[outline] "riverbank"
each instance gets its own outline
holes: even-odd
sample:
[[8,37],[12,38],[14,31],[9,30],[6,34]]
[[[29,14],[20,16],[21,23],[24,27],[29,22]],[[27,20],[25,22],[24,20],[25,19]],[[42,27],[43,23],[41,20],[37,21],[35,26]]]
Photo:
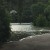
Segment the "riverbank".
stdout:
[[50,34],[50,30],[46,31],[38,31],[40,30],[33,32],[21,31],[15,31],[11,33],[11,37],[10,37],[9,41],[17,41],[23,38],[30,36],[40,35],[45,34]]

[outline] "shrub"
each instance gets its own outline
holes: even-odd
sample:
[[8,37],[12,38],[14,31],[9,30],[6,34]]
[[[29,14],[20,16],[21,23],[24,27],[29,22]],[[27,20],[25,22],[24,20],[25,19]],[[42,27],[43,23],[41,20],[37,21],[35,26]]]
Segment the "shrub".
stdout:
[[15,32],[17,33],[12,32],[11,36],[9,41],[16,41],[20,39],[24,38],[28,36],[29,36],[31,35],[24,32],[23,33],[19,33]]
[[6,42],[10,35],[10,28],[9,25],[10,27],[10,22],[9,17],[7,13],[4,8],[0,8],[0,44],[2,42]]

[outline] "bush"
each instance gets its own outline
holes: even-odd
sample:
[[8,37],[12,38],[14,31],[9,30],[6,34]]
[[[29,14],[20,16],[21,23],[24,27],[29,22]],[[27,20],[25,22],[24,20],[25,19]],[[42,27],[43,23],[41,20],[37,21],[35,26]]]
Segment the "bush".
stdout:
[[36,22],[36,26],[42,27],[46,27],[48,25],[46,17],[42,15],[39,15],[39,17],[37,17]]
[[9,17],[7,13],[4,8],[0,8],[0,44],[2,42],[6,42],[10,35],[10,26],[9,28],[10,24],[10,21],[8,17]]
[[11,36],[9,41],[16,41],[20,39],[24,38],[28,36],[29,36],[31,35],[23,32],[24,33],[19,33],[15,32],[17,33],[12,32]]

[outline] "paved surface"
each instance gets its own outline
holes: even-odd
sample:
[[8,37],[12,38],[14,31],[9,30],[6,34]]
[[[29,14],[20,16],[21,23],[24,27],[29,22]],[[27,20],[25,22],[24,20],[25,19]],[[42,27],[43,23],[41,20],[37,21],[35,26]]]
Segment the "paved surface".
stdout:
[[20,40],[16,42],[14,41],[15,42],[10,42],[2,46],[4,48],[0,49],[1,50],[50,50],[50,34],[42,34],[44,35],[39,35],[27,37]]

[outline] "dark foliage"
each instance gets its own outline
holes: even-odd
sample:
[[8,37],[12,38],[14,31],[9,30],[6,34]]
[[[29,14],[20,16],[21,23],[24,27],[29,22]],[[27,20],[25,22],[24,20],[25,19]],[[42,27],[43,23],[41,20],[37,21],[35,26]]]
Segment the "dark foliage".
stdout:
[[3,9],[0,8],[0,42],[4,42],[7,41],[10,35],[10,28],[9,25],[10,27],[10,22],[8,16],[8,15],[5,10],[6,9],[1,8]]

